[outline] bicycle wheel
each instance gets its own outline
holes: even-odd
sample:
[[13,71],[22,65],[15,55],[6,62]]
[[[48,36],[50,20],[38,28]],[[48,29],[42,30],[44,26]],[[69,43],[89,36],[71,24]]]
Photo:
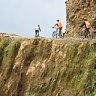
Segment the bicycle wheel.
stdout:
[[57,38],[57,32],[55,30],[52,34],[53,39],[54,38]]
[[85,38],[85,34],[84,31],[81,31],[79,34],[79,38],[84,39]]
[[93,38],[93,32],[88,34],[88,38],[92,40]]

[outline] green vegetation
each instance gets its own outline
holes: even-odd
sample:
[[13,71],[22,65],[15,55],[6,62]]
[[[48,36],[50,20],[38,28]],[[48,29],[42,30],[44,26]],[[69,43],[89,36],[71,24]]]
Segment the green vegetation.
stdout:
[[[0,46],[3,46],[2,51],[3,49],[3,54],[0,55],[4,58],[2,58],[1,66],[0,81],[0,88],[4,88],[0,90],[0,94],[5,94],[1,96],[5,96],[10,94],[14,94],[14,96],[64,96],[94,96],[96,89],[96,45],[95,41],[90,42],[88,41],[63,41],[65,40],[58,41],[42,39],[36,38],[38,39],[30,40],[22,40],[21,42],[17,41],[11,41],[10,44],[8,39],[7,38],[4,42],[4,40],[1,41]],[[6,41],[7,40],[7,43],[3,43]]]
[[0,43],[0,66],[3,58],[3,56],[5,47],[9,44],[9,42],[8,38],[5,38],[1,40]]

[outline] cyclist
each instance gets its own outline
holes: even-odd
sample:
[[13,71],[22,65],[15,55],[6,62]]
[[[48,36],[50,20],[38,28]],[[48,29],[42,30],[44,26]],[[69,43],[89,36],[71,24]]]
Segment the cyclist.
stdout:
[[57,27],[57,32],[59,29],[59,35],[61,38],[61,33],[63,26],[61,22],[59,21],[61,20],[57,20],[57,22],[54,26],[53,29],[56,25]]
[[82,27],[84,26],[85,27],[84,32],[85,39],[86,37],[87,39],[90,34],[90,31],[89,31],[91,27],[91,25],[89,21],[85,18],[83,20],[85,21],[79,26]]
[[39,37],[39,32],[41,32],[40,24],[39,26],[38,24],[35,28],[35,37]]

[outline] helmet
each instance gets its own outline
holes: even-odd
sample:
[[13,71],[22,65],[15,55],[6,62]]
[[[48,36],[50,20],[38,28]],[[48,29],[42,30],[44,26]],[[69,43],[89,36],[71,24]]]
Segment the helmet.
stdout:
[[59,19],[55,20],[58,21],[59,21]]
[[87,20],[87,18],[83,18],[83,20]]

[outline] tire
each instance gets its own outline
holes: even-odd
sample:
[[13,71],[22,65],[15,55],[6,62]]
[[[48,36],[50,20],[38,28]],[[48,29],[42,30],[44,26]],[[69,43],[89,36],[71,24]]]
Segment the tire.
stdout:
[[92,40],[93,38],[93,33],[90,33],[88,37],[88,38]]
[[55,30],[52,34],[53,39],[54,38],[57,38],[57,32]]

